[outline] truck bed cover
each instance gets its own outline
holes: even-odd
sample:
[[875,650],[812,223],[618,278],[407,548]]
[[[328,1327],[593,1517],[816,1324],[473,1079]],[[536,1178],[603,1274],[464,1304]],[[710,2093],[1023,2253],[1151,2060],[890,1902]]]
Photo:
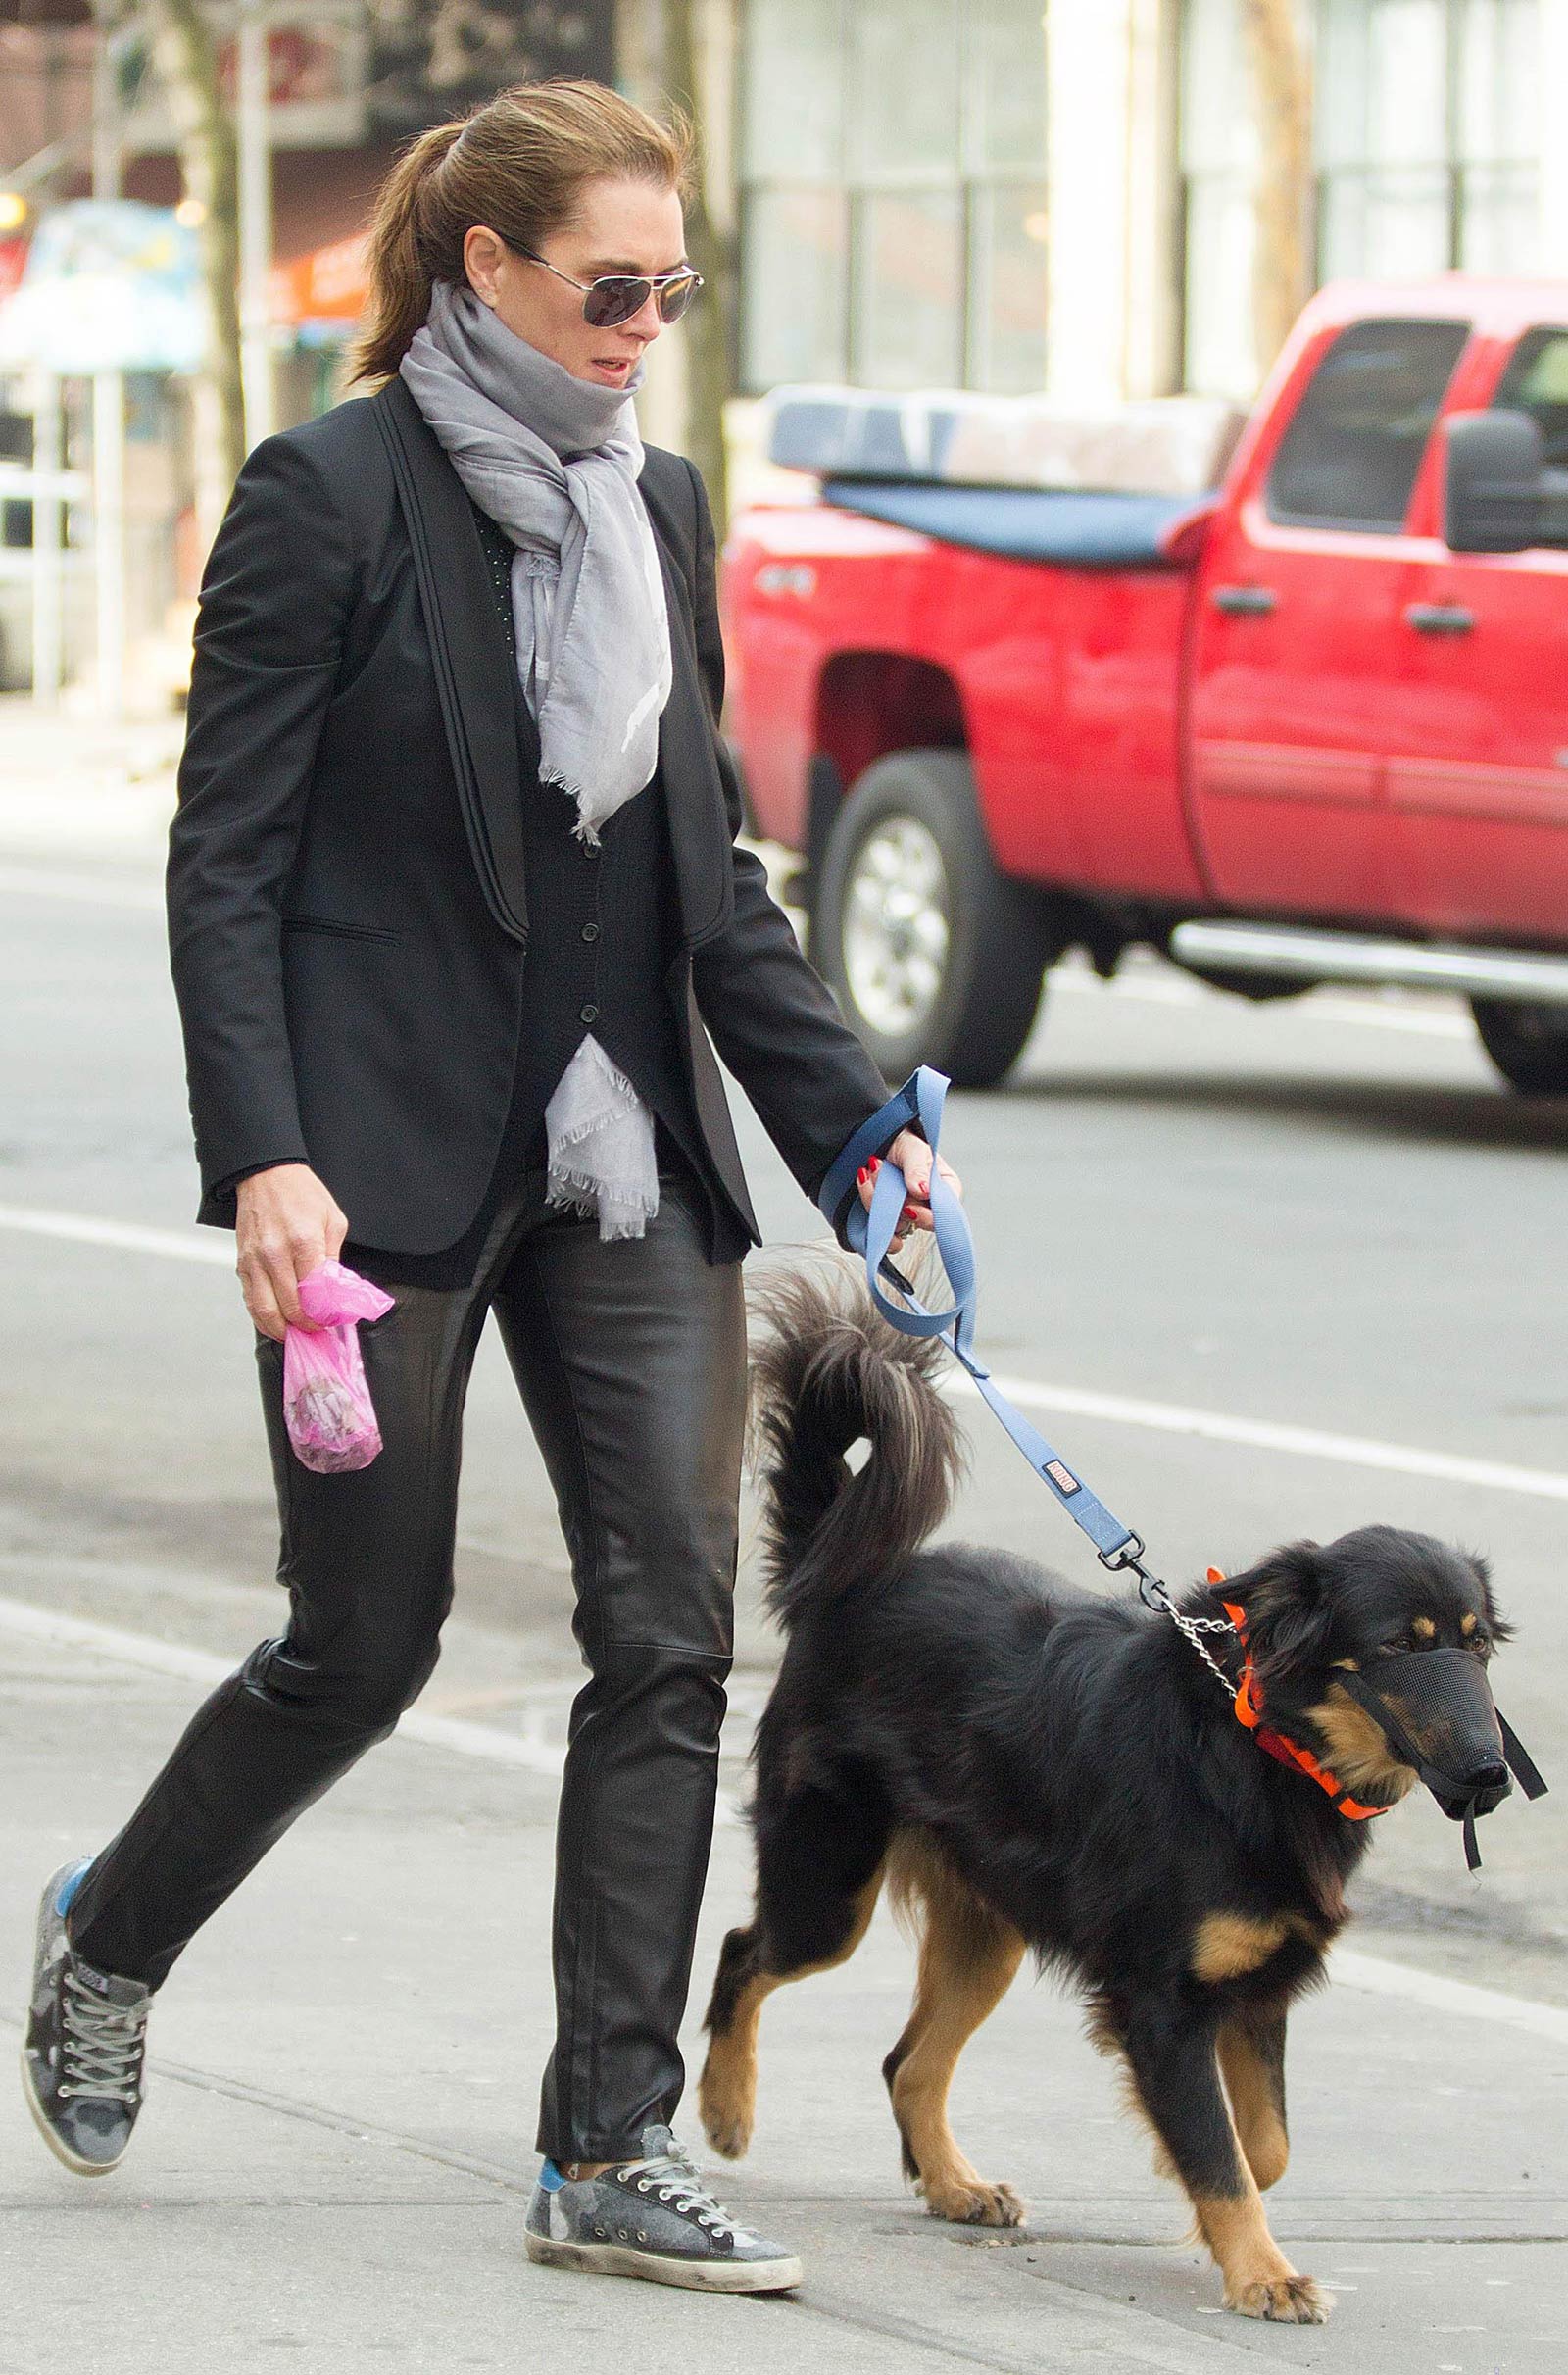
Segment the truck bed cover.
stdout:
[[1212,497],[995,487],[829,477],[821,485],[824,502],[945,542],[1004,558],[1087,569],[1160,569],[1174,567],[1167,545],[1173,530]]

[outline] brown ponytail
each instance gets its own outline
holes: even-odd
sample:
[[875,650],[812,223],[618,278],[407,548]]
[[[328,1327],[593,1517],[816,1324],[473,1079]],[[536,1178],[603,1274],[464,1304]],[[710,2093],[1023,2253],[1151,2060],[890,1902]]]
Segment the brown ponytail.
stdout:
[[351,347],[349,382],[390,377],[426,317],[434,279],[466,283],[462,245],[469,226],[485,223],[514,245],[534,247],[572,217],[582,186],[600,176],[631,178],[689,197],[693,137],[690,122],[678,115],[668,127],[602,83],[559,78],[508,88],[474,112],[424,130],[401,154],[378,190],[368,233],[367,268],[370,291],[360,329]]

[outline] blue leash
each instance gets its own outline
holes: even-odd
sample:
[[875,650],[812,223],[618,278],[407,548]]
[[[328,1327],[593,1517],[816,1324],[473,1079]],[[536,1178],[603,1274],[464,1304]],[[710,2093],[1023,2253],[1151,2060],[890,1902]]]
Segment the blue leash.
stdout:
[[[949,1078],[931,1067],[922,1066],[858,1130],[828,1170],[818,1190],[817,1205],[832,1223],[846,1196],[856,1189],[858,1171],[900,1127],[918,1121],[933,1154],[929,1198],[937,1249],[955,1300],[946,1311],[930,1312],[889,1257],[908,1187],[898,1165],[886,1158],[879,1167],[869,1212],[855,1193],[843,1224],[854,1251],[863,1254],[869,1293],[886,1321],[904,1333],[921,1337],[942,1335],[1024,1457],[1095,1547],[1101,1562],[1111,1571],[1132,1571],[1144,1605],[1169,1616],[1233,1701],[1239,1690],[1207,1646],[1205,1636],[1238,1631],[1229,1619],[1191,1615],[1176,1606],[1166,1585],[1145,1564],[1143,1538],[1115,1517],[1027,1419],[1002,1394],[972,1350],[976,1289],[974,1248],[964,1210],[934,1163]],[[1505,1759],[1531,1800],[1544,1793],[1546,1784],[1498,1711]],[[1380,1703],[1369,1707],[1399,1754],[1424,1772],[1420,1750],[1396,1727],[1390,1732]],[[1466,1813],[1466,1855],[1472,1871],[1480,1861],[1475,1849],[1473,1804]],[[879,1284],[879,1275],[897,1289],[903,1305],[891,1303]]]
[[[938,1254],[955,1300],[947,1311],[930,1311],[889,1257],[907,1190],[902,1171],[890,1159],[882,1161],[868,1212],[856,1192],[844,1225],[853,1250],[863,1255],[869,1293],[883,1317],[901,1332],[921,1337],[942,1335],[1020,1452],[1095,1548],[1101,1562],[1112,1571],[1132,1570],[1138,1576],[1140,1593],[1149,1605],[1169,1608],[1165,1586],[1143,1565],[1144,1540],[1113,1513],[1022,1413],[1002,1394],[973,1349],[977,1268],[966,1212],[932,1162],[929,1198]],[[832,1222],[860,1169],[898,1128],[918,1121],[935,1158],[949,1079],[924,1064],[854,1135],[831,1165],[817,1192],[818,1207]],[[890,1301],[879,1280],[896,1287],[902,1303]]]

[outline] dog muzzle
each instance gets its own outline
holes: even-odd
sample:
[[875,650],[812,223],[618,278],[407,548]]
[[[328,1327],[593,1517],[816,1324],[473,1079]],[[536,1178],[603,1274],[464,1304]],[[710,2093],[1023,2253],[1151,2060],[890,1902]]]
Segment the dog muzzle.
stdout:
[[1494,1703],[1484,1670],[1473,1654],[1457,1647],[1394,1654],[1365,1661],[1360,1668],[1336,1668],[1334,1679],[1371,1717],[1401,1760],[1413,1767],[1448,1818],[1463,1823],[1467,1866],[1474,1871],[1481,1861],[1475,1831],[1476,1818],[1492,1812],[1512,1791],[1511,1774],[1531,1801],[1545,1794],[1547,1784]]

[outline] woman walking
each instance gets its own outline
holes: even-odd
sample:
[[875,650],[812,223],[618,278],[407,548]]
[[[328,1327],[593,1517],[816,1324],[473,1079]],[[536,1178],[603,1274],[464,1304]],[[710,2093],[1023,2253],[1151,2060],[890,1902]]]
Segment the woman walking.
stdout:
[[[798,2260],[736,2225],[709,2194],[669,2129],[684,2079],[677,2044],[710,1843],[731,1633],[746,1352],[740,1260],[758,1237],[710,1036],[808,1194],[885,1091],[767,893],[760,861],[735,847],[741,798],[716,728],[723,682],[710,514],[690,464],[640,443],[631,405],[646,349],[701,285],[683,253],[686,140],[598,84],[560,82],[517,87],[414,142],[380,189],[368,238],[371,295],[355,372],[376,392],[257,445],[243,467],[205,571],[167,882],[172,961],[185,1042],[204,1221],[234,1227],[278,1499],[289,1622],[209,1697],[117,1837],[55,1874],[44,1892],[24,2073],[37,2124],[67,2166],[97,2175],[119,2163],[139,2108],[147,2007],[186,1943],[299,1813],[393,1726],[429,1677],[450,1600],[463,1403],[484,1317],[492,1311],[559,1502],[589,1679],[574,1702],[561,1803],[553,1922],[558,2034],[544,2076],[526,2247],[534,2257],[733,2292],[798,2283]],[[292,1454],[282,1414],[282,1339],[304,1275],[335,1256],[388,1289],[394,1308],[360,1332],[384,1450],[359,1473],[317,1475]],[[907,1131],[895,1142],[924,1226],[930,1151]]]

